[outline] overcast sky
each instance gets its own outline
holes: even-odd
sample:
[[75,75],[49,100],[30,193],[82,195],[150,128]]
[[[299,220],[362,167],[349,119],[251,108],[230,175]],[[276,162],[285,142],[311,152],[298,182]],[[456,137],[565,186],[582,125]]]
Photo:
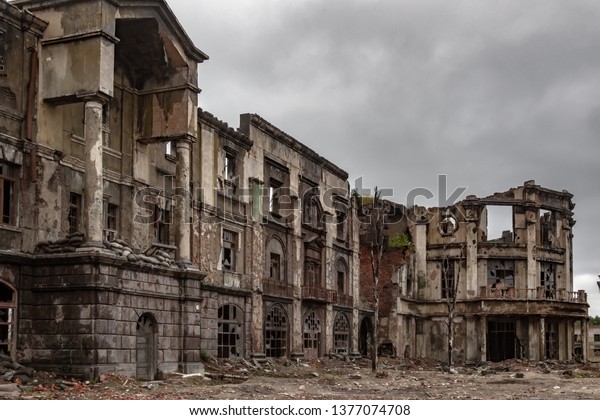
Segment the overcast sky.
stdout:
[[574,253],[575,289],[587,289],[591,315],[600,315],[600,293],[596,284],[600,268],[597,236],[600,232],[600,138],[600,3],[596,0],[489,0],[385,0],[167,0],[195,44],[211,58],[199,66],[200,106],[236,128],[241,113],[256,113],[349,172],[351,184],[361,176],[365,187],[379,186],[394,189],[395,201],[404,203],[409,190],[421,187],[434,191],[436,199],[420,204],[437,205],[437,174],[447,174],[449,194],[457,187],[468,187],[465,193],[486,196],[532,180],[545,187],[573,192],[575,204]]

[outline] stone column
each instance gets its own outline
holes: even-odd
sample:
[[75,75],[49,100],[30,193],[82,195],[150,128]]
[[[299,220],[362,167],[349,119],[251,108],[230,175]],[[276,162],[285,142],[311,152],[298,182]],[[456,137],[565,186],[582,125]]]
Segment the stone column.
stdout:
[[479,319],[480,339],[479,347],[480,351],[480,361],[483,362],[487,361],[487,316],[483,316]]
[[466,207],[465,221],[467,222],[466,239],[466,286],[467,298],[473,298],[479,296],[478,271],[478,261],[477,257],[478,251],[478,209],[474,207]]
[[427,221],[417,221],[415,228],[415,239],[416,279],[417,299],[424,300],[427,298]]
[[175,222],[176,235],[177,257],[178,262],[182,265],[187,266],[191,265],[191,248],[190,244],[191,234],[191,213],[192,193],[190,190],[190,182],[191,178],[190,171],[190,159],[191,147],[189,139],[177,141],[176,150],[177,161],[176,166],[176,185]]
[[536,289],[538,285],[538,276],[536,254],[536,230],[538,218],[538,210],[534,209],[526,208],[527,243],[527,289]]
[[85,240],[84,248],[98,248],[102,247],[103,235],[103,151],[102,147],[103,139],[103,104],[96,100],[90,100],[85,103],[84,129],[85,145],[85,162],[84,195],[83,221]]
[[540,318],[539,337],[539,361],[547,359],[546,358],[546,354],[545,350],[546,350],[545,328],[545,316],[541,316]]
[[586,318],[582,318],[581,323],[582,348],[582,361],[587,363],[588,359],[588,319]]

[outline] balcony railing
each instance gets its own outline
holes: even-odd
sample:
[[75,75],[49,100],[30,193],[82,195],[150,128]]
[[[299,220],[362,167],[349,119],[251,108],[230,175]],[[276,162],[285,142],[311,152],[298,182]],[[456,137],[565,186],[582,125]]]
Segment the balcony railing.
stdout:
[[587,303],[587,294],[582,290],[575,292],[562,289],[556,290],[549,290],[542,287],[539,287],[531,289],[525,289],[510,287],[498,287],[494,288],[490,286],[482,286],[480,289],[480,297],[483,298],[493,299],[528,300],[544,300],[566,302]]
[[263,292],[270,295],[284,297],[293,297],[293,286],[284,281],[280,280],[267,279],[263,279]]
[[310,299],[327,302],[332,303],[334,300],[335,291],[315,286],[302,286],[302,299]]
[[353,307],[353,297],[349,295],[343,294],[338,292],[334,292],[334,301],[337,305],[349,307]]

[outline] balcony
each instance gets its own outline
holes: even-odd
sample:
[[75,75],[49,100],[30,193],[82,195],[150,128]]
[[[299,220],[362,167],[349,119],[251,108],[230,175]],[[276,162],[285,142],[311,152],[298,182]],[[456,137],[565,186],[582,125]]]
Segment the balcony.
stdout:
[[273,296],[284,297],[293,297],[293,285],[287,283],[287,282],[280,280],[267,279],[263,279],[263,293]]
[[334,303],[335,303],[340,306],[351,307],[353,307],[353,296],[348,295],[337,292],[334,292]]
[[313,300],[331,303],[335,301],[335,291],[323,288],[316,286],[302,286],[302,298],[305,299]]
[[539,300],[565,302],[582,303],[587,303],[587,294],[582,290],[575,292],[563,289],[555,290],[548,290],[541,287],[530,289],[521,289],[512,287],[496,288],[489,286],[482,286],[480,289],[480,297],[487,299],[525,300]]

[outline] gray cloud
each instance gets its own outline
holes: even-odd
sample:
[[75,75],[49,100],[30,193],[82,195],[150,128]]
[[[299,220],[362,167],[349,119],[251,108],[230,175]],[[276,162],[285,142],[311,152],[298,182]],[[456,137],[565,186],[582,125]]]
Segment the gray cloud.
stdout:
[[575,288],[586,288],[593,301],[591,313],[600,314],[600,295],[593,279],[599,273],[597,235],[600,231],[600,191],[597,159],[600,154],[600,27],[600,3],[592,0],[481,1],[379,0],[202,0],[168,0],[193,41],[212,58],[199,67],[200,105],[236,127],[240,112],[255,112],[349,171],[352,177],[364,176],[365,185],[395,188],[397,200],[404,201],[407,191],[418,186],[435,190],[438,173],[448,174],[450,186],[469,186],[468,193],[483,196],[507,189],[531,179],[548,188],[568,190],[575,195]]

